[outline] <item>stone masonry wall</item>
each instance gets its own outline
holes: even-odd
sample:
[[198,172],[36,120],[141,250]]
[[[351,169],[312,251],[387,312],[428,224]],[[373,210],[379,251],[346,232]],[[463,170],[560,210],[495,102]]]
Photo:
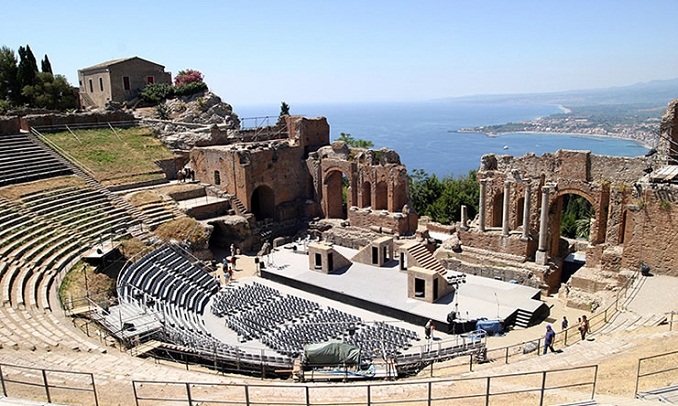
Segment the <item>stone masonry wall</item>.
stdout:
[[671,189],[659,190],[645,190],[641,199],[634,201],[635,205],[638,209],[628,210],[623,256],[621,267],[633,270],[638,270],[641,263],[648,265],[652,273],[678,276],[678,239],[675,232],[678,228],[678,188],[674,184]]
[[0,135],[7,134],[19,134],[21,127],[20,123],[20,119],[17,117],[0,116]]
[[21,117],[21,129],[27,131],[32,127],[62,127],[66,125],[73,126],[84,126],[93,124],[120,123],[130,123],[135,121],[135,117],[131,112],[119,111],[103,111],[67,114],[44,114],[28,115]]

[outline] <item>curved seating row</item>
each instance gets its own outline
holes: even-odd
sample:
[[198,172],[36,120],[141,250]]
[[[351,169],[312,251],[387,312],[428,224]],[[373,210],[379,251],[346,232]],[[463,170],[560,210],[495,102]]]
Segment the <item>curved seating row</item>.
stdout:
[[108,197],[97,190],[87,186],[84,183],[78,186],[66,186],[25,194],[15,201],[5,200],[0,216],[0,255],[7,265],[5,271],[0,275],[3,303],[15,306],[33,306],[43,309],[50,309],[48,292],[55,276],[79,258],[80,255],[105,239],[111,238],[115,235],[123,234],[136,222],[125,210],[115,207]]

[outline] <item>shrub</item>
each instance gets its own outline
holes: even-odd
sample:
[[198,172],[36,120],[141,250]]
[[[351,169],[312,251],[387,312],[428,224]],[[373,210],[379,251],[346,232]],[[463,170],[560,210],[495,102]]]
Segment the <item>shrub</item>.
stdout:
[[200,83],[204,82],[204,77],[202,73],[196,70],[189,69],[179,71],[175,79],[174,83],[177,87],[188,84],[193,83]]
[[171,98],[174,94],[174,87],[168,84],[162,83],[152,84],[148,84],[142,91],[140,95],[144,101],[153,103],[157,103],[168,98]]
[[174,94],[177,96],[189,96],[197,93],[202,92],[208,89],[207,85],[203,82],[194,82],[185,84],[178,86],[174,88]]
[[169,110],[166,104],[163,103],[159,103],[155,108],[155,114],[157,118],[162,120],[166,120],[170,118],[170,115]]

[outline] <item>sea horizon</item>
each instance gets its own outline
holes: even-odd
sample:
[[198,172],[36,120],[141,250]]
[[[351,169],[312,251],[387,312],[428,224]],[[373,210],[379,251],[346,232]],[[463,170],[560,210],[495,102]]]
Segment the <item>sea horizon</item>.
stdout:
[[[633,140],[593,134],[538,133],[526,132],[488,134],[458,131],[462,129],[530,120],[562,112],[565,106],[550,104],[501,103],[474,103],[443,101],[425,101],[423,102],[327,103],[291,105],[291,114],[313,117],[325,116],[330,126],[330,139],[335,140],[343,133],[348,133],[357,139],[364,139],[373,142],[375,149],[386,148],[396,151],[411,174],[414,169],[422,169],[441,178],[448,176],[465,176],[471,170],[479,168],[482,155],[487,154],[522,156],[528,153],[539,155],[555,152],[559,149],[588,150],[595,154],[631,157],[644,155],[648,148]],[[249,117],[275,116],[279,115],[279,105],[252,105],[233,108],[243,120]]]

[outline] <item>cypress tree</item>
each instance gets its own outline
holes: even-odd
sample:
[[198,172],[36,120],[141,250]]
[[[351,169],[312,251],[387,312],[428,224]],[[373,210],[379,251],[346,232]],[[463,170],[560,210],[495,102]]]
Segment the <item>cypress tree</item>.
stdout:
[[53,74],[53,73],[50,61],[49,60],[47,54],[45,54],[44,58],[41,62],[41,70],[44,74],[45,73]]
[[[22,93],[25,86],[32,86],[35,84],[38,71],[37,62],[28,44],[25,48],[20,46],[18,51],[19,55],[19,60],[17,77],[19,89],[20,89]],[[22,95],[19,98],[20,103],[26,103],[30,102],[29,98]]]

